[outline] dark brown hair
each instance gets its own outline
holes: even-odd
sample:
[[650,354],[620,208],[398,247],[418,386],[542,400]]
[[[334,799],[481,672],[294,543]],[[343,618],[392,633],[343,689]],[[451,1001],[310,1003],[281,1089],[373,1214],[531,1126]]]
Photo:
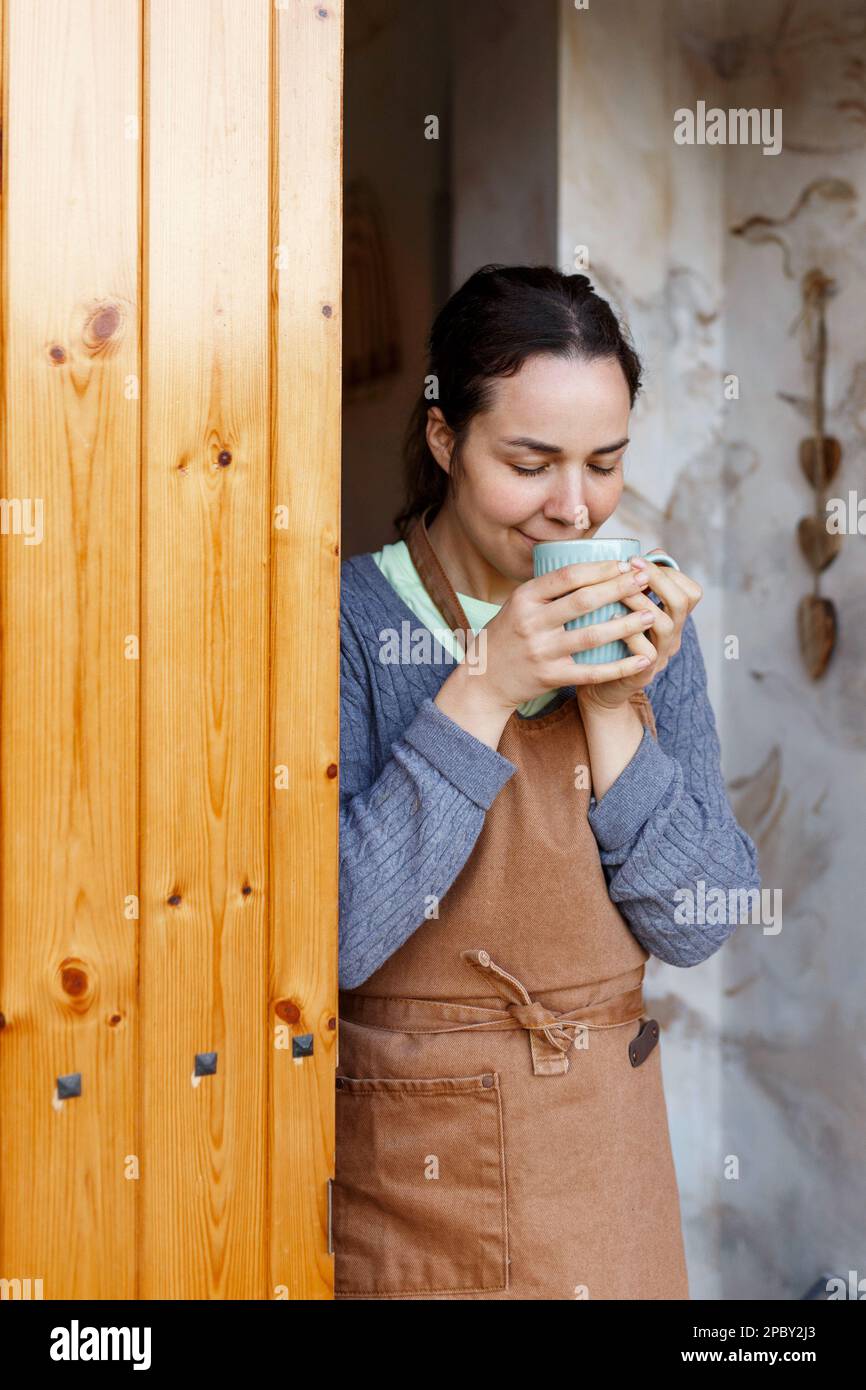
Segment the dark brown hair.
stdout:
[[[543,354],[588,361],[613,358],[619,361],[628,385],[632,405],[641,385],[641,363],[628,334],[605,299],[596,294],[586,274],[564,274],[553,267],[489,264],[475,271],[441,308],[429,334],[425,383],[411,415],[403,443],[406,501],[393,523],[399,537],[404,539],[413,519],[431,507],[437,510],[458,480],[461,449],[473,416],[491,407],[494,378],[514,375],[528,358]],[[450,474],[445,472],[433,457],[426,439],[428,409],[436,404],[455,435]]]

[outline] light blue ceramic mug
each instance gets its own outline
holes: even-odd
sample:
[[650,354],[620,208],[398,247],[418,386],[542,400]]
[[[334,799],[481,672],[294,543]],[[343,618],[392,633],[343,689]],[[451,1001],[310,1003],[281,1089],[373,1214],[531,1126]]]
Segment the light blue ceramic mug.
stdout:
[[[637,538],[614,538],[604,537],[569,541],[540,543],[533,546],[533,568],[535,577],[574,563],[629,559],[640,554],[640,544]],[[623,659],[633,654],[622,639],[617,639],[604,645],[572,653],[572,659],[578,663],[599,664]],[[565,629],[571,630],[595,623],[603,622],[635,611],[616,601],[565,623]],[[664,551],[649,551],[645,558],[653,563],[679,569],[677,562]]]

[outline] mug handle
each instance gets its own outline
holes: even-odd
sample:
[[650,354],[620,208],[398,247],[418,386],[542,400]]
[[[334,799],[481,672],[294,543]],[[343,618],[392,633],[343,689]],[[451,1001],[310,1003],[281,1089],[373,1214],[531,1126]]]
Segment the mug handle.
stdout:
[[653,563],[674,568],[680,571],[680,567],[673,557],[662,551],[652,551],[647,553],[642,557]]

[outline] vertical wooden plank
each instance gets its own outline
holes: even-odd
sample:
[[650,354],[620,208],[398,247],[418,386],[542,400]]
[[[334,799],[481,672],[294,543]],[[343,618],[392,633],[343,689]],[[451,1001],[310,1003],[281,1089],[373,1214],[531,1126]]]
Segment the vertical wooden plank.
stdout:
[[[128,896],[137,894],[137,733],[139,664],[127,641],[139,632],[138,588],[139,473],[138,361],[139,19],[137,0],[5,0],[4,17],[2,241],[2,483],[4,529],[0,539],[0,894],[3,900],[0,945],[0,1105],[2,1109],[0,1274],[9,1279],[41,1279],[45,1299],[135,1296],[135,1134],[137,920],[124,914]],[[80,1074],[82,1094],[62,1101],[54,1096],[57,1077]],[[16,526],[31,505],[32,545]]]
[[336,1060],[339,706],[339,572],[340,504],[342,119],[343,6],[336,0],[305,4],[276,0],[275,203],[276,284],[273,497],[277,522],[273,530],[271,744],[275,777],[271,803],[272,1031],[287,1019],[290,1036],[312,1034],[313,1055],[293,1061],[291,1047],[272,1048],[270,1124],[271,1297],[329,1298],[333,1291],[333,1262],[327,1253],[327,1182],[334,1172],[334,1075]]
[[[145,7],[146,205],[143,435],[144,455],[142,761],[143,806],[142,1075],[144,1144],[141,1297],[218,1299],[265,1297],[267,1048],[265,1035],[267,950],[269,411],[269,5],[257,0],[149,0]],[[216,1074],[194,1077],[195,1056],[217,1053]]]

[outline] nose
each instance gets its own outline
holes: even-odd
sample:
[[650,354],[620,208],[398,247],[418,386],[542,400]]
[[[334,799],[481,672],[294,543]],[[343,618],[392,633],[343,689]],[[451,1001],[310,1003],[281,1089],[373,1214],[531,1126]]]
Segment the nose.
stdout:
[[582,470],[576,469],[573,473],[569,468],[560,469],[552,485],[544,507],[544,514],[547,520],[557,522],[571,530],[585,530],[589,524],[588,506],[584,494]]

